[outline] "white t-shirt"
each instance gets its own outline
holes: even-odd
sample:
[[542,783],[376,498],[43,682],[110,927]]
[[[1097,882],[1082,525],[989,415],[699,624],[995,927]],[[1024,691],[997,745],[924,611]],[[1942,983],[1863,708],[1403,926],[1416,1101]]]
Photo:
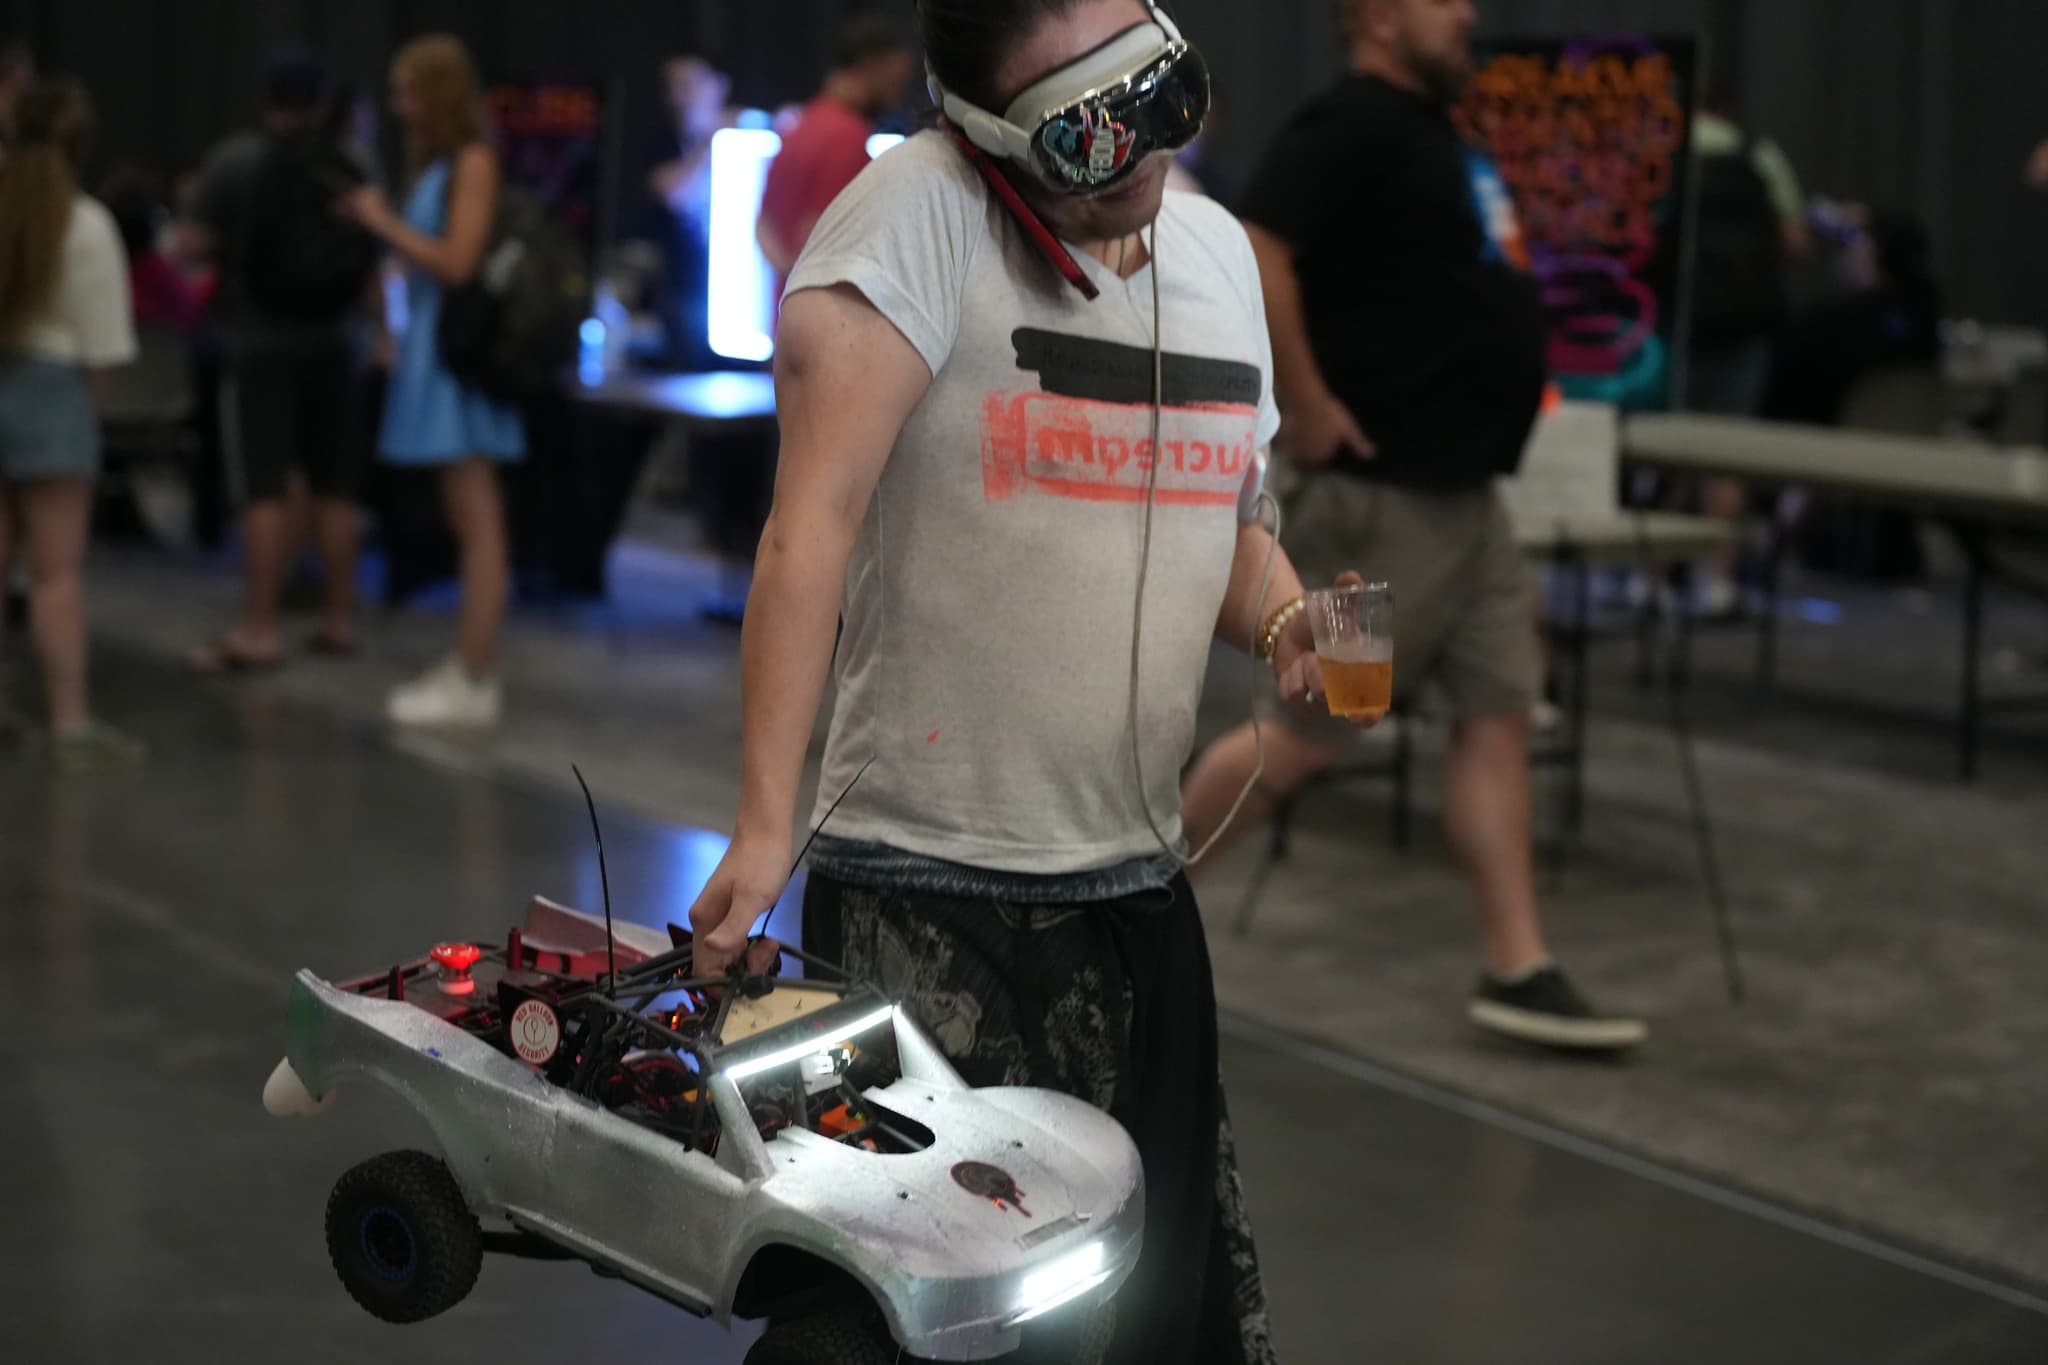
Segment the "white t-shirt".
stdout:
[[61,277],[50,307],[23,330],[23,351],[38,358],[90,368],[111,368],[131,362],[137,354],[127,256],[112,214],[95,199],[82,195],[76,199],[65,243]]
[[[1159,852],[1142,810],[1130,747],[1130,651],[1151,445],[1152,267],[1129,279],[1075,253],[1103,294],[1091,304],[1039,255],[946,134],[918,136],[868,167],[825,215],[792,273],[788,291],[853,284],[920,352],[934,377],[887,463],[848,566],[833,718],[816,820],[873,756],[873,765],[832,819],[825,833],[991,870],[1045,875],[1094,870]],[[1203,674],[1234,559],[1239,496],[1253,459],[1279,427],[1257,263],[1241,225],[1213,201],[1169,192],[1157,232],[1166,359],[1166,399],[1137,716],[1150,809],[1169,839],[1180,837],[1178,776],[1191,751]]]

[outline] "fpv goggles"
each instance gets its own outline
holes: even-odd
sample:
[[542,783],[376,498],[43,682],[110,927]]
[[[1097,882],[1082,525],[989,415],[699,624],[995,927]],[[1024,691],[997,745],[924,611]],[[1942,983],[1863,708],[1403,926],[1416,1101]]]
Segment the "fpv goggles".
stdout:
[[1091,195],[1113,189],[1135,172],[1149,154],[1183,148],[1199,134],[1211,106],[1210,76],[1206,64],[1166,14],[1153,5],[1151,20],[1130,29],[1026,89],[1001,117],[982,109],[930,79],[933,98],[947,119],[980,150],[1028,170],[1039,182],[1061,193]]

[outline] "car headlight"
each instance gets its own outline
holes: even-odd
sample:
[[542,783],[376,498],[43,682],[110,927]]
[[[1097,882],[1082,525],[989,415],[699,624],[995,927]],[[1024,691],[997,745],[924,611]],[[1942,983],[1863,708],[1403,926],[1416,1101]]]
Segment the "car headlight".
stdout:
[[1017,1308],[1009,1325],[1017,1325],[1050,1312],[1098,1287],[1110,1278],[1111,1272],[1105,1268],[1106,1248],[1097,1240],[1026,1275],[1021,1286]]

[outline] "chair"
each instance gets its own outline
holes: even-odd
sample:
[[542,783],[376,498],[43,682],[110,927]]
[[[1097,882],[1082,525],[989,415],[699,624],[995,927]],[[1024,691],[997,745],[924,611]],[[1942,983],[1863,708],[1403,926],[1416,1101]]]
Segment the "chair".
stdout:
[[1391,779],[1394,788],[1391,812],[1391,839],[1396,848],[1407,849],[1412,842],[1414,752],[1412,739],[1415,714],[1405,698],[1391,715],[1393,739],[1384,749],[1355,756],[1303,784],[1301,788],[1277,803],[1269,823],[1267,849],[1242,897],[1234,918],[1236,936],[1248,935],[1269,878],[1277,866],[1291,857],[1294,829],[1302,801],[1318,792],[1340,784],[1377,779]]
[[1889,367],[1872,373],[1857,385],[1844,405],[1838,425],[1844,429],[1889,435],[1936,437],[1944,434],[1948,420],[1948,383],[1940,370],[1932,366]]
[[125,451],[159,452],[182,447],[198,406],[188,344],[182,334],[168,328],[148,327],[138,333],[138,357],[130,364],[112,372],[99,408],[109,447]]
[[166,327],[144,327],[138,334],[138,358],[109,374],[107,388],[98,406],[108,458],[101,491],[127,494],[144,526],[160,541],[179,544],[191,540],[192,508],[188,462],[199,446],[194,424],[199,405],[188,344],[183,335]]

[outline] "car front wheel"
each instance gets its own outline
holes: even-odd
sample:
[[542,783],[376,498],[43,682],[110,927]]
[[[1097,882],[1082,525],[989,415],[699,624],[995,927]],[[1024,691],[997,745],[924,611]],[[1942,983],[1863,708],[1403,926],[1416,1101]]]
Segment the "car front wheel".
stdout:
[[398,1151],[371,1158],[342,1175],[330,1196],[326,1212],[326,1237],[331,1260],[348,1293],[369,1313],[394,1325],[416,1323],[447,1311],[469,1294],[480,1273],[483,1252],[481,1231],[446,1164],[422,1151]]

